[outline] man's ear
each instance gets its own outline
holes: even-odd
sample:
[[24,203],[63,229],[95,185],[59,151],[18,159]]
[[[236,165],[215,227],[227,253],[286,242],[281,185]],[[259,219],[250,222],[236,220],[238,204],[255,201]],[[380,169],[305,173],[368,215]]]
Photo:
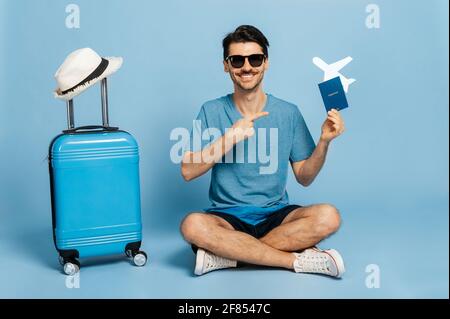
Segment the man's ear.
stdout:
[[224,60],[223,62],[224,68],[224,72],[229,73],[229,66],[227,62],[227,61]]
[[268,70],[269,68],[269,60],[267,57],[264,64],[264,71]]

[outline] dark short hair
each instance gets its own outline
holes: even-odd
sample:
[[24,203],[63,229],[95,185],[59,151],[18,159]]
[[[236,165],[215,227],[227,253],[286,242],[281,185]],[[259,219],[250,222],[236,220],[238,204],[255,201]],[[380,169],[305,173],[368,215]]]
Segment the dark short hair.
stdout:
[[261,31],[255,27],[250,25],[242,25],[237,27],[235,31],[230,33],[224,38],[222,42],[223,48],[223,55],[224,61],[228,57],[229,51],[229,47],[231,43],[255,42],[260,45],[262,49],[265,56],[268,57],[268,49],[269,43],[267,39]]

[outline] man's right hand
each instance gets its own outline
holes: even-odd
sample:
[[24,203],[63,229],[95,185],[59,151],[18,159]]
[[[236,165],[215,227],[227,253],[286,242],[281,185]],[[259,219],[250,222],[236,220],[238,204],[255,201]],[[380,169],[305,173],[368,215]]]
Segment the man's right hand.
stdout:
[[269,112],[258,112],[258,113],[244,117],[235,122],[231,128],[225,134],[227,138],[233,138],[234,145],[254,135],[255,134],[254,125],[254,121],[264,116],[268,116]]
[[[260,112],[253,115],[247,116],[235,122],[233,126],[229,129],[226,132],[222,137],[201,151],[195,153],[191,152],[185,152],[181,167],[182,175],[185,180],[189,181],[206,173],[219,160],[228,152],[232,149],[234,145],[254,135],[255,134],[254,125],[254,121],[269,114],[268,112]],[[197,157],[198,161],[195,160]]]

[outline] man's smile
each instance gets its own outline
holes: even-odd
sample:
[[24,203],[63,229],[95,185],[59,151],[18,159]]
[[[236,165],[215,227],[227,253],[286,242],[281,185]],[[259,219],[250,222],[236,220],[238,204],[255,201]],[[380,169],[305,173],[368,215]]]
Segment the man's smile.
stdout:
[[244,82],[249,81],[250,81],[254,78],[256,74],[250,73],[241,73],[243,74],[239,74],[238,77],[242,79]]

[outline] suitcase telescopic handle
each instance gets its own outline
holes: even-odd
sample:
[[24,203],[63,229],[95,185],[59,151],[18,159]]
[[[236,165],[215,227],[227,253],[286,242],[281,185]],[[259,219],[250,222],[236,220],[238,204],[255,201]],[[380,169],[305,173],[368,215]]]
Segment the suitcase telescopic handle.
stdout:
[[107,80],[105,77],[101,82],[101,94],[102,112],[102,116],[103,126],[105,127],[109,127],[109,118],[108,101],[107,84]]
[[[102,118],[103,126],[89,126],[91,130],[92,129],[97,129],[102,128],[105,130],[110,130],[107,128],[110,128],[109,123],[108,97],[107,88],[107,79],[105,78],[101,80],[101,94],[102,114]],[[83,127],[75,128],[74,121],[73,99],[66,101],[67,114],[67,118],[68,130],[63,132],[75,132],[78,130],[89,130],[88,126]],[[118,129],[112,126],[111,130],[116,130]]]

